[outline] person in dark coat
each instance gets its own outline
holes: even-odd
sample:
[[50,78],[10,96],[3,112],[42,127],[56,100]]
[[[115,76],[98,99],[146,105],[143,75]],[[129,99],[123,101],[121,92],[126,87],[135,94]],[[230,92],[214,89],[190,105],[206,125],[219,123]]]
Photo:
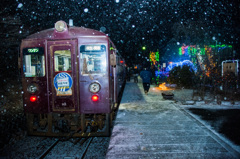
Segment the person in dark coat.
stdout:
[[152,75],[152,73],[151,72],[146,69],[148,68],[144,68],[140,73],[140,76],[142,79],[143,86],[145,94],[149,94],[148,93],[150,86]]

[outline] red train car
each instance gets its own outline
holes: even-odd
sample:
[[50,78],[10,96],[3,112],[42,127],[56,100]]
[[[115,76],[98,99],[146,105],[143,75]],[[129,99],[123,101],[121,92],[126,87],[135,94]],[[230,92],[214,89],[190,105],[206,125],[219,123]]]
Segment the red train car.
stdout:
[[23,97],[23,105],[27,120],[28,134],[32,135],[47,136],[70,136],[74,137],[97,136],[108,136],[110,133],[110,127],[116,104],[119,100],[119,95],[123,88],[125,80],[125,62],[118,53],[116,47],[107,35],[98,31],[82,27],[69,26],[63,21],[59,21],[55,23],[55,28],[44,30],[29,36],[21,41],[20,62],[22,75]]

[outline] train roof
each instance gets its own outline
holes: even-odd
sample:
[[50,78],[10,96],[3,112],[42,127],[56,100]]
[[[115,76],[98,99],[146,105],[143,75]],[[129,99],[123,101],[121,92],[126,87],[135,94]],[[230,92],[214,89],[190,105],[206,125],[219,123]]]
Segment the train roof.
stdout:
[[83,27],[74,27],[76,26],[71,27],[67,26],[65,22],[66,28],[64,31],[57,31],[56,27],[54,28],[44,30],[33,34],[25,38],[28,39],[48,39],[69,38],[75,38],[83,36],[103,36],[108,37],[105,33],[92,29],[87,28]]

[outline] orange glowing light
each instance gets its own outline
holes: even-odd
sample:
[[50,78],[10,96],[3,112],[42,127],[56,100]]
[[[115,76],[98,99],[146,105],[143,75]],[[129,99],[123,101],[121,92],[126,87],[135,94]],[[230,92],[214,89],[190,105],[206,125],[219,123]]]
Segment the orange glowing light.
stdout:
[[159,87],[160,90],[170,90],[168,89],[170,88],[166,87],[166,83],[165,82],[159,85]]

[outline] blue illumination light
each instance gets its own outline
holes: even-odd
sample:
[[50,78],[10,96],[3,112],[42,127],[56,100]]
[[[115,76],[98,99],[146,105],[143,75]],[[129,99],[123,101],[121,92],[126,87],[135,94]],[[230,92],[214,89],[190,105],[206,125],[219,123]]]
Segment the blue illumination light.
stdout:
[[166,69],[167,72],[171,71],[174,67],[179,66],[183,67],[181,66],[185,65],[190,66],[194,71],[195,73],[197,70],[197,69],[194,65],[190,60],[183,60],[185,61],[175,62],[174,62],[169,65],[168,66]]

